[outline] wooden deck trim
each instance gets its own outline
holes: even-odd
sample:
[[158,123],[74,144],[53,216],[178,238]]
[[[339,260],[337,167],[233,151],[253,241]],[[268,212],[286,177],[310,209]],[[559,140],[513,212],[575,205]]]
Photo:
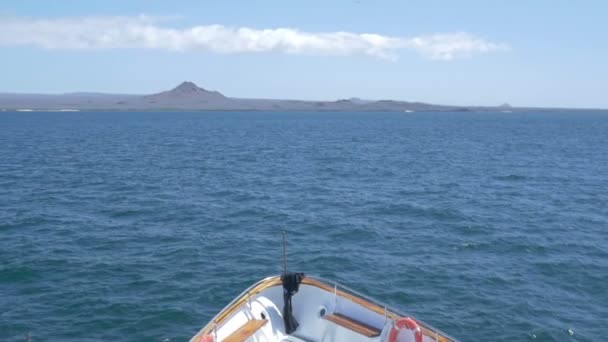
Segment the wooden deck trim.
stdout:
[[[387,310],[383,307],[347,292],[339,289],[334,289],[334,287],[330,285],[313,278],[305,277],[302,281],[303,284],[314,286],[329,292],[334,292],[339,296],[352,301],[370,310],[387,317],[392,320],[398,320],[401,316],[393,312]],[[436,332],[419,322],[420,327],[423,334],[432,338],[438,342],[454,342],[454,341],[440,334],[436,334]]]
[[[211,332],[215,326],[221,324],[236,311],[250,298],[269,288],[282,285],[280,276],[274,276],[262,281],[251,288],[243,295],[237,299],[228,307],[217,316],[214,320],[210,322],[201,330],[193,338],[196,342],[202,336]],[[333,286],[325,283],[313,278],[307,277],[302,278],[302,284],[313,286],[338,295],[362,306],[381,315],[386,315],[389,319],[394,320],[401,318],[401,316],[393,312],[387,310],[383,307],[347,292],[339,289],[335,290]],[[453,340],[436,332],[423,324],[419,322],[422,333],[427,336],[438,342],[454,342]]]
[[338,313],[326,315],[323,318],[345,328],[365,336],[368,337],[376,337],[381,334],[381,330],[349,317]]
[[236,311],[251,297],[271,287],[282,285],[280,276],[275,276],[262,281],[255,285],[240,297],[235,300],[217,316],[195,335],[193,340],[198,341],[203,335],[211,333],[214,327],[221,324]]
[[255,319],[250,320],[242,326],[232,333],[226,338],[222,342],[243,342],[246,340],[258,330],[265,325],[268,321],[268,319],[259,320]]

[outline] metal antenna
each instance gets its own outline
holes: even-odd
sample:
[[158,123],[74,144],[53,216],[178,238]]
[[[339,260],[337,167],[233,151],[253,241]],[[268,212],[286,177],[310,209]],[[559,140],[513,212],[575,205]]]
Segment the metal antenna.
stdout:
[[287,258],[287,250],[286,252],[287,246],[287,242],[286,233],[287,232],[283,231],[283,254],[284,268],[283,273],[286,274],[287,274],[288,269]]

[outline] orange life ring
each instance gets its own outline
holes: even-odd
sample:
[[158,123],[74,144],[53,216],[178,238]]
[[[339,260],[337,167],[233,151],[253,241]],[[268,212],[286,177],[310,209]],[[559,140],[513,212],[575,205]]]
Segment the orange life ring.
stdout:
[[413,319],[409,317],[405,317],[397,320],[392,328],[390,332],[388,342],[397,342],[397,338],[399,334],[399,331],[405,328],[412,331],[415,338],[415,342],[423,342],[423,335],[420,327],[417,322]]
[[213,335],[207,334],[203,335],[202,335],[198,342],[214,342],[214,338]]

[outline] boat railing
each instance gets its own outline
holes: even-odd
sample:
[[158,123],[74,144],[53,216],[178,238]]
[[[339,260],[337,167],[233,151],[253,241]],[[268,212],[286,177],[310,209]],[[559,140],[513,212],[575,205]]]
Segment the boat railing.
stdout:
[[[377,308],[381,308],[385,317],[392,319],[397,319],[401,317],[414,317],[408,314],[403,311],[383,302],[368,296],[343,284],[316,276],[307,276],[307,278],[319,281],[319,282],[333,285],[334,291],[337,295],[340,291],[342,295],[341,297],[346,297],[351,300],[358,298],[361,299],[375,307],[377,313],[382,314]],[[436,341],[456,341],[456,340],[440,330],[425,322],[418,322],[426,331],[427,335],[434,337]],[[365,305],[370,309],[375,309]]]
[[215,331],[218,325],[222,324],[226,318],[230,317],[242,304],[247,302],[254,296],[270,287],[281,285],[281,280],[279,276],[271,276],[257,282],[245,290],[222,309],[219,313],[214,316],[212,320],[195,335],[190,341],[198,341],[198,338],[202,335],[211,333],[215,336],[216,335]]
[[[390,319],[394,320],[403,317],[411,316],[402,311],[350,288],[340,283],[322,278],[317,276],[307,276],[303,279],[303,284],[314,286],[318,287],[327,291],[333,291],[336,296],[336,301],[340,297],[356,302]],[[279,286],[282,284],[280,276],[271,276],[257,282],[245,290],[221,310],[191,341],[196,341],[196,337],[204,334],[211,333],[229,317],[243,304],[270,287]],[[423,322],[419,322],[422,327],[430,336],[434,336],[437,342],[456,341],[456,340],[432,326]]]

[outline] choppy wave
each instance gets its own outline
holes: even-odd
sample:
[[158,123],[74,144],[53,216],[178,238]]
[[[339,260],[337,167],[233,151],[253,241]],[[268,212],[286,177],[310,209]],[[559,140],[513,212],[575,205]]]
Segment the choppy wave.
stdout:
[[0,340],[23,341],[29,332],[34,340],[135,340],[180,341],[188,338],[235,296],[259,278],[281,272],[281,230],[289,233],[289,268],[330,278],[410,313],[465,341],[481,340],[550,341],[596,341],[607,335],[608,299],[608,152],[606,148],[607,116],[587,113],[538,114],[415,113],[411,115],[369,113],[54,113],[4,113],[0,118],[0,233],[2,237],[0,252]]

